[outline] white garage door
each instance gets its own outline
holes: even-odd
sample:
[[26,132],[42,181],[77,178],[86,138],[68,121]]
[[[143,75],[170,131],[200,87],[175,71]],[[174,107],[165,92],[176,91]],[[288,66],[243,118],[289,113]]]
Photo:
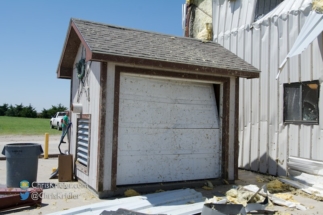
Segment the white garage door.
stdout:
[[121,73],[120,82],[120,93],[119,116],[117,181],[117,185],[164,182],[190,180],[220,177],[220,155],[219,124],[213,85],[209,84],[148,77],[142,77]]

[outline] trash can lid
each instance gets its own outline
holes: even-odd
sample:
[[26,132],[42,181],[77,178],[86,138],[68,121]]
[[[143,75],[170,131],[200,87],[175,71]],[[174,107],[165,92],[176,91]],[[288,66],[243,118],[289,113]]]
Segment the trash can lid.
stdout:
[[43,150],[41,145],[36,143],[9,143],[11,144],[6,144],[3,149],[2,152],[3,155],[6,155],[6,151],[11,150],[15,150],[15,149],[19,150],[26,149],[32,149],[34,152],[34,149],[36,154],[37,152],[37,156],[38,155],[43,153]]

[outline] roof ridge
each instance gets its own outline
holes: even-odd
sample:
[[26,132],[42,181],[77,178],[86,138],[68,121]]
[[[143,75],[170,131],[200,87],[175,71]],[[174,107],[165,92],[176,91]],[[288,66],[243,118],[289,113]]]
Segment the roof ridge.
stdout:
[[90,23],[100,25],[106,26],[112,28],[123,30],[128,30],[140,32],[153,34],[161,36],[161,35],[165,36],[172,37],[189,40],[199,41],[203,43],[210,43],[219,44],[213,41],[204,41],[200,39],[188,37],[180,36],[176,35],[168,34],[157,32],[152,31],[144,30],[133,28],[126,27],[110,24],[99,22],[97,22],[86,20],[75,18],[71,18],[72,21],[78,21]]

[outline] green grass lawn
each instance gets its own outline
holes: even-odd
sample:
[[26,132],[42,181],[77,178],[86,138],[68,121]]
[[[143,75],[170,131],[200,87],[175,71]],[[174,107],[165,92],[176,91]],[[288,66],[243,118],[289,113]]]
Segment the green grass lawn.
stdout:
[[45,135],[43,134],[48,133],[51,135],[60,135],[62,131],[58,131],[57,129],[51,129],[50,126],[50,119],[36,118],[11,117],[4,116],[0,116],[0,135]]

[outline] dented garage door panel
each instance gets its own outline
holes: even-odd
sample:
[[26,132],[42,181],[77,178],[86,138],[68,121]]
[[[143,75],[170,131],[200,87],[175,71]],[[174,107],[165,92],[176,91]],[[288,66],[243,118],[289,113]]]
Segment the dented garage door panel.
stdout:
[[159,79],[129,75],[121,72],[120,83],[120,95],[118,141],[118,152],[117,185],[174,181],[189,180],[220,177],[220,148],[218,114],[217,112],[213,84],[198,83],[165,79]]

